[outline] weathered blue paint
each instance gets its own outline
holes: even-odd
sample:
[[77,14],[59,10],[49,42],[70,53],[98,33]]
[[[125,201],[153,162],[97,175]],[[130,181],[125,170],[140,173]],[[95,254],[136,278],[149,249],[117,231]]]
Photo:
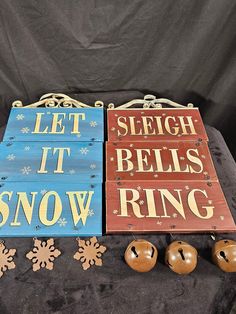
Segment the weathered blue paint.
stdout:
[[[48,237],[67,236],[81,236],[102,235],[102,184],[74,184],[68,183],[62,184],[33,182],[29,183],[17,182],[0,183],[0,237],[31,237],[36,236],[40,237],[44,236]],[[84,208],[87,202],[88,206],[85,215],[87,218],[84,226],[81,218],[76,220],[73,216],[72,211],[73,204],[76,208],[74,213],[80,215],[83,210],[80,206],[78,201],[75,196],[76,191],[81,197]],[[20,199],[24,193],[27,199],[24,203],[24,209]],[[89,205],[89,192],[91,196],[91,201]],[[68,195],[72,195],[72,200],[71,202]],[[51,220],[53,224],[49,226]],[[28,201],[28,210],[26,208]],[[32,212],[32,219],[30,213],[30,212]],[[57,198],[57,203],[54,199]],[[51,192],[53,195],[49,196]]]
[[[12,108],[9,118],[8,123],[3,141],[102,141],[104,140],[104,112],[102,108]],[[52,133],[53,117],[54,121],[55,133]],[[36,127],[36,119],[38,116],[38,130]],[[77,114],[78,122],[75,118],[74,114]]]
[[[100,183],[102,182],[103,166],[102,153],[103,155],[103,142],[71,142],[4,142],[0,143],[0,182],[20,181],[25,182],[29,181],[46,182],[55,182],[55,184],[62,182],[66,184],[69,183],[95,182]],[[57,169],[59,152],[58,148],[63,148],[64,150],[62,169],[63,173],[58,173]],[[46,163],[43,172],[41,166],[42,157],[45,152],[47,156]]]

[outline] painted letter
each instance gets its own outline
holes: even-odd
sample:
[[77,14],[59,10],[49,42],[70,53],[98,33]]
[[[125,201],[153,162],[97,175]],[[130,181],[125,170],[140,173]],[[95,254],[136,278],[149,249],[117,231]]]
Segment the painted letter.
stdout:
[[38,193],[39,192],[32,192],[28,193],[32,196],[31,205],[28,199],[27,194],[26,192],[17,192],[18,198],[17,206],[14,219],[12,223],[11,222],[11,226],[20,226],[21,224],[22,223],[18,221],[19,211],[21,206],[22,208],[24,213],[27,221],[29,225],[31,224],[33,211],[35,202],[35,198]]
[[[42,223],[46,226],[51,226],[53,225],[57,222],[61,215],[62,209],[62,205],[61,200],[57,192],[55,191],[49,191],[43,195],[43,197],[39,206],[39,218]],[[50,196],[53,196],[54,198],[54,208],[50,209],[51,214],[49,215],[53,217],[52,218],[51,220],[47,220],[49,219],[47,218],[49,209],[48,208],[48,200]]]
[[[69,198],[70,205],[75,226],[77,225],[80,219],[82,220],[82,224],[85,225],[90,207],[91,202],[94,191],[69,191],[71,192],[66,192]],[[79,206],[79,207],[80,208],[77,208],[77,202]],[[79,209],[80,213],[78,215],[78,210]]]

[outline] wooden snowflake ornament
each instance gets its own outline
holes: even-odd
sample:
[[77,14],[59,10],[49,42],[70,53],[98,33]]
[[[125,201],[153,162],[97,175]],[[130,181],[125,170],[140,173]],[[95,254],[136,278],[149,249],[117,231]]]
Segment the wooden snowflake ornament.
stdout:
[[33,267],[33,271],[37,271],[41,268],[45,268],[49,270],[52,270],[54,265],[53,262],[61,253],[58,249],[55,249],[54,244],[54,239],[51,238],[46,241],[41,241],[37,239],[34,239],[34,247],[31,251],[27,253],[26,257],[30,260],[31,260],[33,264],[32,269]]
[[101,260],[102,255],[106,250],[105,246],[99,244],[96,237],[93,237],[88,240],[85,240],[77,239],[78,243],[78,250],[75,254],[73,258],[79,261],[80,260],[82,264],[83,269],[86,270],[92,266],[94,265],[98,266],[102,266],[102,258]]
[[3,276],[4,272],[8,270],[13,269],[15,268],[15,264],[13,261],[13,256],[15,255],[16,251],[16,249],[7,249],[4,244],[5,243],[0,243],[0,278]]

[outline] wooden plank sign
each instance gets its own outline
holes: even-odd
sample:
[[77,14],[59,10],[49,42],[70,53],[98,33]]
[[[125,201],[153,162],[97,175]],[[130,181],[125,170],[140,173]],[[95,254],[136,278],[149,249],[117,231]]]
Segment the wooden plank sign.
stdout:
[[20,181],[25,182],[29,181],[34,182],[59,182],[73,182],[77,183],[88,182],[102,182],[103,164],[103,142],[2,142],[0,145],[0,181]]
[[232,217],[218,182],[207,183],[202,181],[194,182],[152,181],[124,181],[120,182],[106,182],[106,196],[107,212],[106,227],[107,233],[133,233],[137,232],[141,233],[156,232],[201,232],[205,231],[224,232],[236,231],[235,224]]
[[102,235],[102,191],[103,169],[104,112],[102,108],[21,108],[12,108],[3,141],[0,145],[0,237],[17,236],[23,237],[27,236],[83,236]]
[[176,109],[168,108],[163,109],[108,109],[108,141],[125,141],[129,142],[138,141],[162,141],[191,140],[189,141],[201,140],[206,141],[208,140],[206,132],[198,108],[180,108]]
[[12,108],[3,141],[104,141],[104,133],[103,108],[22,108]]
[[63,184],[33,182],[29,183],[17,182],[0,183],[0,212],[1,216],[0,229],[0,235],[5,237],[12,236],[22,237],[29,236],[81,236],[102,235],[102,184],[73,184],[69,183]]
[[106,175],[107,181],[118,181],[141,180],[165,180],[169,181],[173,180],[177,181],[182,180],[194,181],[199,180],[217,180],[217,176],[213,165],[207,144],[204,142],[192,142],[188,141],[174,142],[134,142],[130,143],[124,142],[107,142],[106,146],[107,164],[107,171]]

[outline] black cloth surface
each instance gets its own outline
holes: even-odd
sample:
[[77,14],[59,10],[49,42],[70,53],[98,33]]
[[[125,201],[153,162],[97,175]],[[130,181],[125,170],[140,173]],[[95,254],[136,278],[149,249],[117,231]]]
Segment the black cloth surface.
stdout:
[[[188,313],[200,314],[219,313],[224,314],[230,312],[236,295],[236,274],[224,273],[211,262],[211,248],[214,242],[209,234],[169,235],[143,235],[137,236],[151,241],[159,250],[158,264],[151,272],[142,274],[134,272],[125,264],[123,257],[126,247],[133,239],[133,235],[116,235],[99,237],[99,242],[105,245],[107,249],[103,256],[103,267],[93,267],[86,271],[82,270],[80,262],[74,260],[73,256],[77,249],[77,241],[73,238],[56,238],[55,244],[63,253],[55,261],[54,271],[43,270],[33,273],[30,262],[25,257],[26,253],[32,249],[33,239],[10,238],[5,240],[8,248],[17,248],[17,254],[15,258],[16,269],[9,271],[1,278],[0,287],[0,314],[6,314],[17,313],[36,314],[54,313],[61,314],[73,313],[126,314],[140,313],[145,314],[167,314],[171,313],[182,314]],[[216,129],[206,126],[209,139],[209,146],[218,175],[229,206],[236,220],[236,165],[220,133]],[[180,276],[172,272],[164,263],[164,249],[174,239],[186,241],[197,248],[200,256],[196,270],[188,276]],[[216,238],[219,239],[226,237],[236,240],[236,234],[222,235]],[[0,138],[5,130],[1,127]]]
[[0,0],[0,104],[2,125],[6,123],[7,110],[14,99],[21,99],[26,103],[33,102],[44,93],[53,91],[69,93],[74,92],[108,91],[117,90],[139,90],[175,100],[184,104],[190,102],[200,107],[205,122],[221,131],[232,152],[236,156],[236,139],[234,129],[236,119],[235,90],[235,77],[236,69],[235,54],[236,4],[234,0],[150,0],[146,1],[138,0],[99,1],[91,0],[82,1],[72,0],[46,0],[34,1]]

